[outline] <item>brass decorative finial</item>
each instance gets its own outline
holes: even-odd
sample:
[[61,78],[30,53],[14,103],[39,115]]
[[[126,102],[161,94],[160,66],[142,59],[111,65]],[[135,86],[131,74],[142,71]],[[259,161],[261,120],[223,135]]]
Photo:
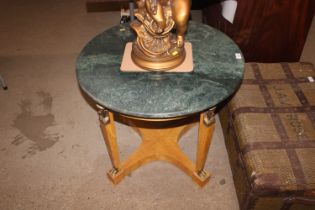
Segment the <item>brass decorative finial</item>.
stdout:
[[[165,71],[176,67],[184,61],[186,55],[184,45],[184,34],[187,28],[191,4],[191,0],[134,0],[138,7],[138,9],[135,15],[137,19],[131,23],[131,27],[137,32],[137,40],[133,43],[131,56],[134,63],[144,69],[155,71]],[[175,34],[173,33],[173,29],[175,29]]]

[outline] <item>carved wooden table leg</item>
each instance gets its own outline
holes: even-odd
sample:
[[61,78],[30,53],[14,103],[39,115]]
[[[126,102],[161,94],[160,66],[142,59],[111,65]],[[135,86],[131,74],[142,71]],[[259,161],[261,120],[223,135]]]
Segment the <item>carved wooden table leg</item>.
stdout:
[[120,163],[119,152],[117,142],[115,126],[114,121],[113,113],[106,110],[102,107],[97,105],[97,107],[99,110],[99,115],[100,125],[104,139],[110,159],[112,163],[113,167],[109,172],[109,174],[114,174],[118,173],[121,164]]
[[201,114],[199,121],[199,132],[196,164],[193,163],[182,151],[178,145],[179,138],[196,122],[180,123],[173,119],[164,119],[156,121],[152,121],[149,119],[143,119],[124,117],[126,122],[136,130],[140,135],[142,139],[141,145],[121,164],[119,159],[119,155],[114,124],[113,113],[105,110],[100,107],[100,111],[99,111],[101,126],[107,148],[113,167],[113,169],[108,172],[108,176],[113,183],[116,184],[120,182],[124,177],[142,165],[149,162],[157,160],[161,160],[169,162],[173,164],[182,170],[188,175],[191,176],[198,185],[203,186],[209,181],[210,175],[204,171],[204,167],[214,128],[214,110]]
[[206,112],[201,114],[200,117],[199,125],[198,140],[197,155],[196,162],[196,169],[195,169],[198,176],[198,180],[194,180],[201,186],[202,186],[208,182],[210,178],[210,174],[204,170],[204,167],[209,149],[210,144],[211,144],[213,132],[214,132],[215,124],[215,117],[214,119],[215,113],[215,108],[213,108]]

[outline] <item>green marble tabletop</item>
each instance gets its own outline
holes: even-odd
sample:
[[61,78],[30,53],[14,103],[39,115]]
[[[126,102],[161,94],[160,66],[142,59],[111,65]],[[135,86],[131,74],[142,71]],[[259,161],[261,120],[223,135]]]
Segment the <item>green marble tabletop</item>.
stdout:
[[[194,71],[190,73],[169,73],[165,72],[159,73],[151,72],[139,73],[141,72],[132,73],[120,72],[120,66],[125,46],[127,42],[132,42],[135,38],[135,34],[129,26],[125,26],[125,30],[121,30],[121,26],[118,25],[103,32],[92,39],[84,48],[78,57],[76,64],[77,79],[82,90],[86,93],[97,103],[112,111],[131,116],[145,118],[166,118],[179,117],[201,112],[215,106],[234,93],[239,86],[243,77],[244,65],[243,57],[239,48],[234,42],[221,32],[206,25],[193,22],[190,22],[186,37],[186,41],[192,42],[193,52],[193,59]],[[237,59],[235,53],[239,53],[242,57]]]

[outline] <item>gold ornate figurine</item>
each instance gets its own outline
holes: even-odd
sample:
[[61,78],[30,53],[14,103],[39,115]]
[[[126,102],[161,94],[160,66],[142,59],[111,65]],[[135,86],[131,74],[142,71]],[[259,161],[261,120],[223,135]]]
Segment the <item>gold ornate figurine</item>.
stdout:
[[[135,0],[138,10],[134,15],[138,18],[131,23],[131,27],[137,32],[137,40],[133,43],[131,56],[134,63],[142,68],[153,71],[165,71],[176,67],[182,63],[185,59],[184,36],[185,30],[186,32],[190,12],[191,0]],[[173,29],[175,29],[175,34],[173,33]]]

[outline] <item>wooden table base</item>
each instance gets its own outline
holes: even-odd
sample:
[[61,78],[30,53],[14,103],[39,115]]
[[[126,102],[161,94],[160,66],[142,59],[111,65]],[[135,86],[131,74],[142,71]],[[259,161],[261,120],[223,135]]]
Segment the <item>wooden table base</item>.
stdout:
[[128,157],[123,163],[120,162],[118,146],[117,144],[113,113],[98,106],[99,109],[100,123],[101,128],[107,148],[113,167],[108,173],[108,177],[114,184],[118,184],[124,177],[142,165],[149,162],[157,160],[161,160],[169,162],[173,164],[182,170],[188,175],[200,186],[204,186],[210,179],[210,174],[204,170],[204,167],[212,137],[215,125],[214,114],[214,109],[212,109],[207,112],[200,114],[199,121],[199,131],[196,163],[193,163],[182,151],[177,144],[180,138],[195,122],[183,118],[179,119],[161,119],[157,120],[134,118],[122,116],[123,120],[135,129],[142,138],[142,142],[135,152]]

